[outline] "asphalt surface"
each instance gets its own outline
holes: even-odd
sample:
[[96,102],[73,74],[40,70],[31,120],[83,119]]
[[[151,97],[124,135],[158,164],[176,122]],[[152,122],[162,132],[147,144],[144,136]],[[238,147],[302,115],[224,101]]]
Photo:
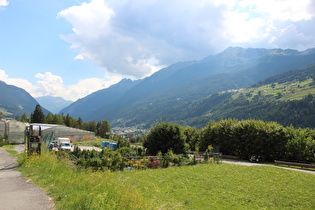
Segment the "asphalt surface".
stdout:
[[[30,182],[25,178],[22,177],[21,172],[15,169],[18,165],[16,161],[16,157],[9,154],[4,148],[0,147],[0,210],[42,210],[53,209],[54,204],[44,191]],[[23,147],[19,148],[16,150],[23,150]]]

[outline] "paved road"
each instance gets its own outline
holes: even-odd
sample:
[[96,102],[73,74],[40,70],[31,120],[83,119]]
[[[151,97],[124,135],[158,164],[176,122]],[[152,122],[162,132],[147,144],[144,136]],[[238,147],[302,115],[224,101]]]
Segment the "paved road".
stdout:
[[102,149],[97,147],[91,146],[79,146],[79,149],[82,150],[91,150],[89,151],[94,150],[99,152],[103,150]]
[[40,210],[53,209],[53,203],[47,195],[42,190],[31,183],[26,179],[22,177],[20,172],[16,170],[17,165],[16,158],[8,153],[7,151],[0,146],[0,210]]

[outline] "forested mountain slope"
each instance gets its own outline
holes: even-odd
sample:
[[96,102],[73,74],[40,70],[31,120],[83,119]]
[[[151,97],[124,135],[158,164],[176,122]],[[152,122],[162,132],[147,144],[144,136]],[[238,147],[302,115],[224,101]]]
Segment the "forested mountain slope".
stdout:
[[97,91],[83,98],[78,100],[67,107],[61,110],[60,113],[69,114],[73,117],[80,117],[85,120],[90,119],[90,114],[94,112],[98,109],[103,106],[108,105],[120,98],[131,88],[138,84],[141,80],[137,81],[133,81],[129,79],[123,79],[123,80],[116,84],[108,88]]
[[268,121],[275,121],[285,126],[292,125],[296,127],[308,128],[315,128],[315,100],[314,96],[315,92],[315,64],[305,68],[277,75],[255,84],[252,87],[234,92],[225,92],[217,93],[205,98],[195,101],[190,104],[185,104],[180,108],[178,107],[173,110],[178,110],[182,109],[184,113],[191,113],[184,118],[178,119],[181,123],[185,123],[197,127],[202,127],[211,120],[217,121],[222,119],[233,118],[241,120],[244,119],[254,119]]

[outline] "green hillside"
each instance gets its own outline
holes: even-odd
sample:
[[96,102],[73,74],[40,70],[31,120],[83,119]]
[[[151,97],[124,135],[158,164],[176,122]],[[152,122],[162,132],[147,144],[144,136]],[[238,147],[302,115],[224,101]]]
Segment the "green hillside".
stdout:
[[246,96],[248,100],[252,100],[259,95],[263,94],[269,97],[272,97],[277,100],[287,101],[290,100],[300,100],[310,94],[314,94],[315,92],[315,86],[313,80],[314,79],[308,79],[304,81],[298,81],[296,82],[294,81],[282,83],[274,83],[266,85],[261,86],[256,88],[251,88],[239,90],[238,93],[233,96],[234,99],[241,96],[242,94]]
[[[314,101],[315,87],[314,77],[315,71],[315,64],[306,68],[285,73],[274,76],[256,84],[249,88],[236,90],[225,91],[197,101],[193,103],[196,110],[202,110],[202,115],[192,115],[188,121],[182,120],[184,122],[190,125],[198,127],[203,127],[208,120],[213,120],[217,121],[221,119],[233,118],[242,120],[243,119],[254,119],[268,121],[275,121],[285,126],[294,125],[292,126],[307,128],[305,127],[315,128],[315,99]],[[193,111],[189,113],[194,113]]]
[[[30,115],[30,113],[34,111],[35,108],[38,103],[30,94],[23,89],[17,87],[12,85],[9,85],[2,81],[0,81],[0,90],[1,94],[0,101],[0,111],[4,117],[10,118],[14,118],[17,116],[22,116],[25,112],[25,114]],[[48,113],[48,111],[44,109],[43,108],[44,113]]]

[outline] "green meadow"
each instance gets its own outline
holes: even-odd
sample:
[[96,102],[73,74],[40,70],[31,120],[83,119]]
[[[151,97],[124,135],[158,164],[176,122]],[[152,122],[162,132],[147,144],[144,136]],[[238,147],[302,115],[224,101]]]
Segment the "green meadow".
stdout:
[[25,176],[47,191],[48,195],[54,199],[56,209],[315,209],[315,175],[306,173],[288,170],[281,168],[266,166],[243,166],[224,163],[220,164],[210,164],[191,166],[174,167],[161,169],[140,170],[116,172],[95,172],[77,169],[71,162],[66,159],[45,154],[40,156],[34,156],[27,159],[20,158],[20,169]]
[[247,96],[251,99],[260,93],[271,96],[275,97],[279,100],[300,100],[305,97],[309,94],[313,94],[315,90],[315,88],[313,84],[312,86],[313,81],[312,79],[308,79],[304,81],[289,82],[281,83],[282,84],[275,83],[271,85],[265,85],[258,87],[253,88],[249,88],[242,90],[237,94],[234,95],[233,98],[236,98],[242,93]]

